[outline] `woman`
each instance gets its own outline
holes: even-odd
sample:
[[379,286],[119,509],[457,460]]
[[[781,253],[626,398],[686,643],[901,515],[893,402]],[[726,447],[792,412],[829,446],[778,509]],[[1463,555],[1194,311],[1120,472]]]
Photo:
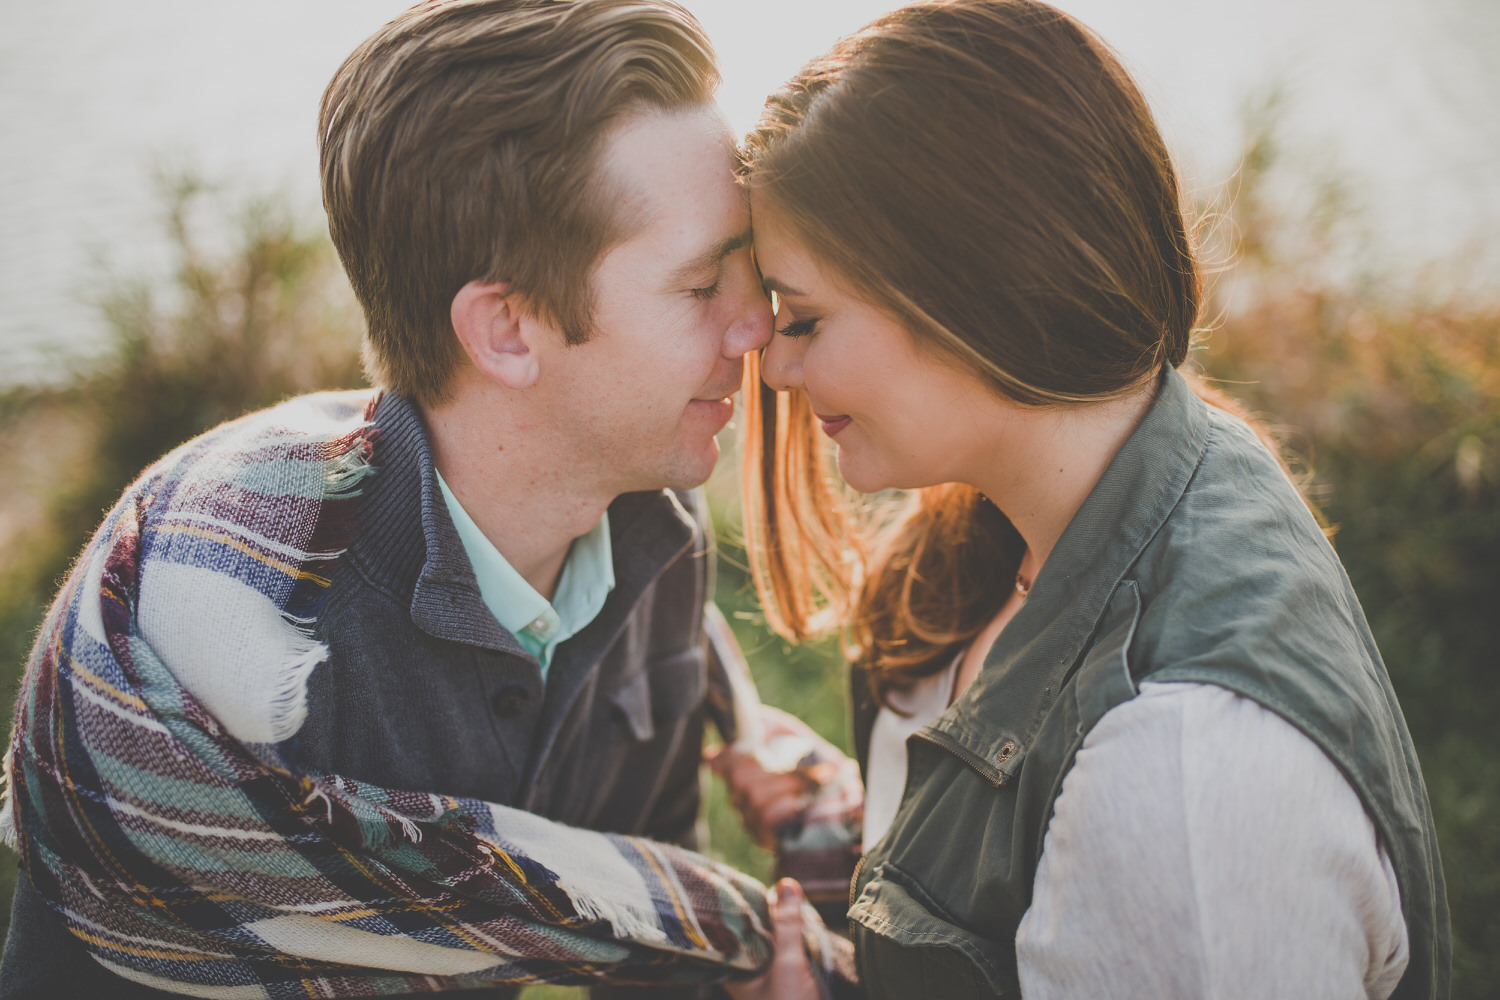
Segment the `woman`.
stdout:
[[[746,494],[750,549],[769,620],[792,640],[812,634],[822,613],[845,621],[854,671],[856,743],[868,786],[863,857],[852,884],[849,915],[863,983],[872,997],[1443,996],[1448,986],[1448,919],[1433,824],[1417,760],[1379,655],[1345,574],[1311,514],[1258,434],[1179,375],[1198,315],[1200,283],[1172,164],[1142,96],[1106,46],[1070,17],[1033,0],[953,0],[902,7],[841,42],[773,96],[744,153],[759,264],[776,306],[777,334],[761,359],[762,411],[751,415]],[[718,758],[752,829],[766,834],[795,810],[794,783],[731,753]],[[842,479],[860,493],[908,490],[905,507],[859,513],[828,486],[818,434],[832,438]],[[790,997],[791,982],[760,987]]]

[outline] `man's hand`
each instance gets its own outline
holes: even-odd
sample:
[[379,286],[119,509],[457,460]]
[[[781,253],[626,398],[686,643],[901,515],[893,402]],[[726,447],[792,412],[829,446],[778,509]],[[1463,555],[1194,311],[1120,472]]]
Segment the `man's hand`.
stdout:
[[[726,783],[732,803],[753,839],[763,847],[774,849],[786,835],[786,826],[802,816],[812,802],[813,792],[835,776],[843,756],[797,718],[771,706],[761,706],[764,745],[755,752],[733,746],[717,746],[706,749],[704,756],[713,771]],[[819,762],[804,766],[804,758],[816,747]]]
[[782,879],[775,888],[776,899],[771,904],[775,953],[769,971],[756,979],[745,982],[724,984],[734,1000],[818,1000],[820,993],[807,957],[803,937],[803,914],[805,903],[800,885],[792,879]]

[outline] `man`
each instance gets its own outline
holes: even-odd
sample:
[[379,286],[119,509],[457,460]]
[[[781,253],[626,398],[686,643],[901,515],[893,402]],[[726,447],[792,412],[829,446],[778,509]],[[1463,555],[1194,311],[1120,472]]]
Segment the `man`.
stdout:
[[[710,46],[693,17],[665,0],[462,0],[418,5],[375,34],[344,63],[324,96],[320,125],[323,190],[333,238],[367,318],[366,364],[380,393],[370,409],[372,475],[362,485],[355,532],[309,628],[326,654],[291,697],[301,724],[262,738],[308,773],[510,805],[571,825],[686,843],[695,823],[705,680],[704,612],[711,566],[702,502],[692,492],[712,471],[745,354],[767,343],[771,318],[750,259],[747,204],[732,178],[732,140],[710,97],[718,79]],[[23,874],[0,979],[0,996],[163,996],[92,963],[80,940]],[[170,628],[201,644],[210,621],[185,597]],[[253,522],[256,493],[244,492],[226,517]],[[48,663],[40,642],[32,673]]]

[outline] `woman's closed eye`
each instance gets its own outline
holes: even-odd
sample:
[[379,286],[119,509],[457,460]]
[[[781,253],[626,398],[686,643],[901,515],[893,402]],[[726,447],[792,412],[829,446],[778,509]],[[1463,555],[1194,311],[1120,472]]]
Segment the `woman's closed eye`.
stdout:
[[818,322],[816,318],[792,321],[783,326],[776,329],[776,333],[792,338],[796,338],[806,336],[814,332]]

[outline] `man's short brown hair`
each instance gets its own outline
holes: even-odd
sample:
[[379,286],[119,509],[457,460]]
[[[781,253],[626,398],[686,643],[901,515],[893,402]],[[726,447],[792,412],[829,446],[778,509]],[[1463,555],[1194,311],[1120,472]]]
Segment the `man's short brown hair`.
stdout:
[[571,344],[587,340],[593,319],[589,277],[600,256],[626,233],[598,171],[602,138],[621,116],[641,106],[675,109],[708,101],[719,80],[711,45],[694,16],[670,0],[430,0],[411,8],[370,37],[344,61],[323,96],[320,112],[320,158],[324,202],[334,243],[367,318],[366,365],[373,382],[426,403],[441,401],[462,354],[451,326],[450,305],[468,281],[507,282],[535,313],[560,328]]

